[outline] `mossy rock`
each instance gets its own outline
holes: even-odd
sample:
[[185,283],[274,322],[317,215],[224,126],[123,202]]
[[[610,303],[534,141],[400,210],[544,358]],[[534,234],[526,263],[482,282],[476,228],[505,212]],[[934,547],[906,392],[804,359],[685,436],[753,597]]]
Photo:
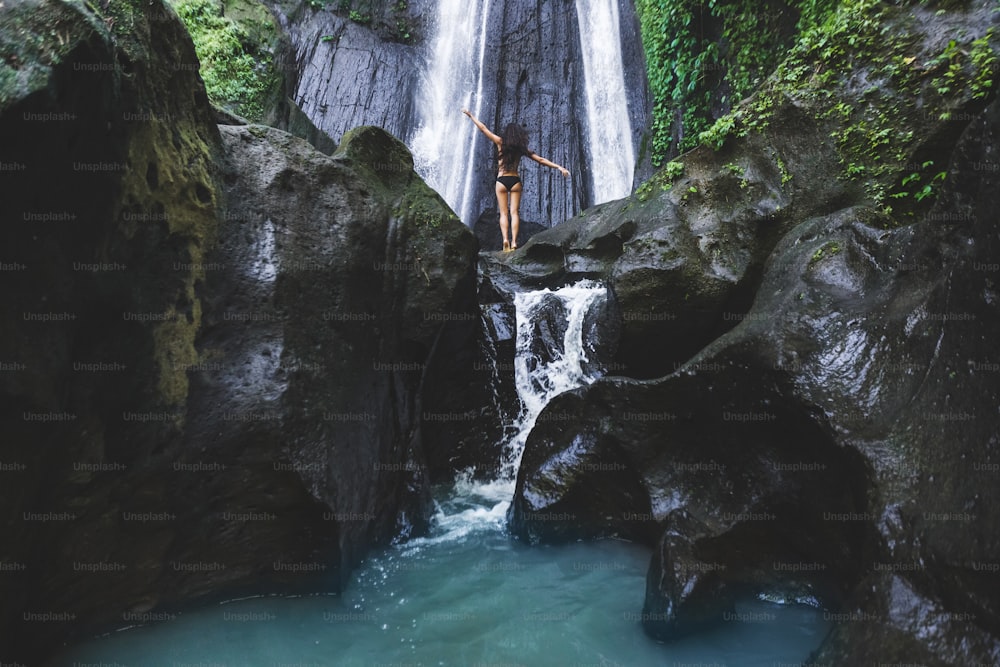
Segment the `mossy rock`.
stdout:
[[347,162],[371,176],[373,181],[387,188],[401,190],[405,188],[414,176],[412,155],[407,147],[402,142],[380,128],[373,126],[362,126],[349,131],[343,136],[338,148],[333,157]]
[[88,11],[80,3],[64,2],[48,2],[44,0],[27,0],[3,9],[3,20],[0,24],[0,115],[11,105],[35,93],[41,92],[50,86],[53,73],[75,51],[87,50],[105,55],[106,61],[89,63],[94,67],[106,66],[109,72],[115,72],[114,59],[110,51],[110,39],[99,17]]
[[[38,563],[38,577],[13,588],[0,605],[0,652],[12,656],[4,642],[16,639],[34,660],[52,641],[31,623],[19,625],[10,607],[23,607],[27,598],[62,606],[81,620],[66,635],[106,625],[113,610],[99,601],[104,594],[126,605],[141,604],[159,575],[136,564],[164,545],[162,535],[129,535],[119,522],[106,522],[124,503],[147,502],[141,474],[124,481],[100,475],[72,477],[72,461],[114,461],[138,471],[183,429],[189,386],[187,369],[197,357],[194,343],[201,321],[199,285],[204,254],[214,244],[218,217],[218,133],[198,71],[176,65],[194,62],[194,48],[174,12],[157,0],[94,2],[30,0],[4,6],[0,35],[0,141],[6,162],[18,167],[4,174],[4,208],[20,216],[60,214],[54,224],[4,218],[0,238],[25,267],[3,293],[3,316],[11,325],[0,332],[0,347],[16,351],[32,372],[0,378],[11,409],[25,406],[77,416],[56,430],[12,433],[6,444],[15,460],[25,456],[33,464],[3,515],[20,516],[20,503],[29,502],[44,470],[53,505],[74,508],[82,518],[74,531],[29,531],[0,555],[3,560]],[[49,554],[65,552],[70,541],[83,559],[107,559],[112,544],[117,556],[131,565],[115,587],[85,594],[86,586]],[[41,308],[68,313],[66,326],[36,327],[14,314]],[[73,372],[74,361],[112,362],[119,370],[106,374]],[[102,535],[102,540],[78,540],[89,526]],[[133,421],[122,417],[128,414],[156,414],[158,419]]]

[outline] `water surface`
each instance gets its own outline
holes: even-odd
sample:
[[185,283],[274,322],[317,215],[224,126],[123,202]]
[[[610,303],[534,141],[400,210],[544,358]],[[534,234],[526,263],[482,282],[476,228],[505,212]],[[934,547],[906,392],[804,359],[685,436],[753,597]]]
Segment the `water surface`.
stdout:
[[829,625],[816,608],[748,600],[740,604],[734,617],[714,631],[677,644],[665,645],[651,640],[641,630],[640,617],[649,549],[614,539],[555,547],[531,547],[510,539],[502,529],[509,487],[501,483],[482,485],[461,483],[443,498],[432,535],[389,549],[366,562],[343,595],[245,599],[182,614],[175,620],[116,633],[85,644],[53,664],[133,667],[341,666],[346,667],[516,665],[583,667],[625,665],[768,667],[800,664],[820,642]]

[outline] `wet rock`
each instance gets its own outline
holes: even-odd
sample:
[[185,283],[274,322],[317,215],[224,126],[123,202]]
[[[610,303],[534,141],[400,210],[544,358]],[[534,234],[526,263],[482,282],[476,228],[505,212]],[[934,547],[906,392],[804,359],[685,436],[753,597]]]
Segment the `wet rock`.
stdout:
[[[290,83],[289,97],[318,128],[337,142],[352,128],[368,125],[380,126],[395,137],[408,137],[414,118],[414,96],[421,54],[414,46],[388,37],[359,22],[326,8],[315,8],[307,3],[287,2],[267,2],[291,45],[286,59]],[[407,9],[407,17],[413,12]]]
[[[599,535],[644,536],[624,518],[646,515],[646,502],[636,502],[614,522],[575,499],[614,486],[608,478],[584,477],[580,466],[552,475],[551,466],[578,451],[581,436],[617,452],[610,458],[640,479],[663,537],[654,554],[646,595],[647,632],[667,640],[703,627],[706,619],[719,618],[737,591],[780,591],[785,599],[817,600],[836,610],[870,583],[869,573],[890,569],[916,591],[911,620],[877,632],[871,623],[842,623],[820,655],[838,665],[856,655],[911,661],[937,656],[929,664],[988,663],[996,653],[996,599],[982,587],[998,539],[988,499],[994,495],[994,418],[1000,386],[995,373],[977,372],[970,362],[991,369],[992,355],[986,343],[1000,324],[989,273],[982,270],[998,236],[993,208],[995,174],[972,172],[996,146],[996,106],[969,127],[955,154],[962,159],[941,202],[922,223],[889,231],[874,212],[858,207],[804,222],[783,237],[770,258],[755,302],[737,326],[667,377],[646,383],[612,377],[558,398],[545,410],[565,414],[572,428],[559,431],[540,421],[528,440],[513,507],[511,529],[531,540],[554,541]],[[976,618],[971,627],[953,623],[935,634],[916,629],[937,614]],[[555,526],[531,518],[553,508],[575,517]],[[697,530],[675,527],[676,511],[695,519]]]
[[[502,251],[502,235],[499,228],[499,215],[496,209],[486,211],[476,220],[473,226],[473,230],[479,242],[480,252],[497,252]],[[539,223],[522,220],[517,240],[518,245],[523,245],[535,234],[547,228]]]
[[[800,407],[781,398],[777,379],[735,355],[693,362],[693,366],[661,381],[643,383],[620,377],[605,378],[584,389],[558,396],[542,413],[527,443],[511,513],[511,530],[529,540],[549,542],[600,536],[626,537],[653,545],[661,531],[674,536],[660,548],[685,553],[684,565],[668,565],[675,556],[664,556],[661,568],[651,567],[648,585],[662,594],[647,598],[647,608],[660,622],[646,624],[653,635],[668,640],[703,626],[709,611],[688,585],[705,579],[714,599],[733,599],[734,591],[722,591],[722,582],[748,589],[800,588],[805,595],[836,605],[848,591],[840,581],[854,576],[870,546],[870,532],[863,524],[822,521],[822,517],[856,515],[865,508],[866,479],[862,460],[851,452],[841,452]],[[626,488],[631,501],[609,504],[616,511],[602,512],[579,500]],[[595,443],[601,465],[577,464],[582,442]],[[574,515],[574,521],[538,521],[557,512]],[[726,608],[714,608],[716,621]],[[625,487],[619,478],[636,480]]]
[[642,614],[643,622],[653,635],[668,638],[685,636],[713,628],[735,611],[735,592],[727,585],[724,564],[707,562],[697,554],[699,543],[712,533],[685,510],[675,510],[666,521],[666,527],[655,550],[647,576],[647,590]]
[[194,603],[253,593],[337,590],[370,547],[421,531],[429,518],[428,479],[454,442],[484,431],[467,419],[432,424],[438,438],[428,441],[424,411],[466,413],[487,401],[469,390],[479,318],[475,297],[475,237],[413,172],[409,151],[382,130],[365,127],[345,136],[335,158],[282,131],[255,125],[217,125],[197,73],[174,65],[194,61],[193,46],[175,15],[161,4],[36,2],[5,9],[0,36],[0,131],[5,169],[3,242],[17,266],[3,273],[3,348],[12,371],[0,374],[4,431],[5,489],[0,508],[7,530],[0,557],[19,569],[0,583],[0,654],[32,665],[64,642],[127,625],[161,619]]
[[[837,624],[821,648],[808,661],[818,665],[861,664],[868,662],[913,663],[936,667],[964,664],[968,656],[983,656],[984,664],[990,664],[1000,658],[1000,649],[994,632],[982,626],[983,618],[970,611],[957,611],[942,604],[939,599],[922,593],[903,572],[914,572],[921,569],[919,564],[897,564],[883,563],[884,569],[873,573],[857,587],[857,596],[841,609],[828,615]],[[913,637],[920,637],[920,642],[914,642]]]
[[[0,561],[18,563],[18,571],[0,581],[0,652],[7,661],[37,662],[39,654],[83,629],[124,621],[122,613],[156,596],[158,573],[170,567],[170,545],[177,533],[169,481],[176,476],[161,453],[183,428],[188,390],[187,366],[197,360],[194,343],[200,316],[196,287],[203,274],[200,264],[217,228],[219,138],[198,73],[175,64],[194,61],[194,49],[183,27],[162,3],[78,3],[41,0],[6,6],[0,26],[0,143],[3,155],[2,248],[12,270],[3,272],[1,350],[14,371],[0,374],[4,435],[1,459],[18,467],[5,477],[0,509],[5,526]],[[31,621],[32,613],[55,612],[55,622]]]
[[[509,522],[516,535],[541,543],[611,535],[641,540],[654,546],[644,605],[647,633],[668,641],[719,622],[739,595],[762,593],[784,600],[819,603],[830,609],[836,628],[814,657],[818,664],[856,664],[863,661],[926,664],[992,664],[1000,650],[995,560],[996,424],[1000,381],[990,343],[1000,326],[995,280],[997,172],[998,120],[997,103],[973,102],[964,91],[948,103],[968,111],[957,121],[926,113],[912,119],[915,140],[902,145],[910,165],[929,158],[950,168],[934,204],[874,207],[868,196],[873,186],[895,188],[902,173],[887,168],[865,184],[838,177],[828,120],[799,99],[782,101],[775,116],[782,130],[731,137],[717,153],[701,148],[685,156],[683,175],[654,179],[629,200],[601,206],[562,226],[540,233],[517,254],[481,259],[486,283],[516,290],[586,277],[604,280],[614,289],[622,309],[621,374],[559,396],[544,410],[527,441]],[[941,48],[941,31],[928,13],[898,15],[921,39],[912,46],[929,59]],[[951,14],[947,21],[978,25],[984,5]],[[618,516],[602,513],[586,499],[628,489],[609,502]],[[586,466],[592,459],[618,466],[605,477]],[[738,168],[747,179],[744,187],[730,174]],[[853,612],[868,613],[870,622],[854,622]]]
[[[348,134],[332,159],[315,152],[309,145],[275,129],[253,126],[221,128],[226,152],[227,208],[213,265],[222,267],[206,279],[204,324],[200,354],[217,360],[221,369],[204,373],[190,403],[214,406],[192,422],[192,443],[205,448],[258,440],[272,443],[265,454],[297,474],[300,485],[328,510],[328,528],[339,542],[341,573],[345,577],[370,546],[422,530],[429,515],[427,468],[421,440],[421,389],[431,376],[450,365],[433,356],[440,338],[475,320],[474,283],[467,264],[475,251],[474,238],[412,172],[412,161],[406,148],[381,130],[365,127]],[[257,416],[243,424],[226,424],[226,414]]]

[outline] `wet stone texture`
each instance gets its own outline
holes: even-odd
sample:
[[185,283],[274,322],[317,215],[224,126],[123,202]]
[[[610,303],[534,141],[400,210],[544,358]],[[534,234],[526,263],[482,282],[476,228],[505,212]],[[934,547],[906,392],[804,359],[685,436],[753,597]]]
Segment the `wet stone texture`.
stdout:
[[[907,150],[950,167],[936,199],[909,218],[874,207],[862,189],[837,173],[839,162],[826,125],[802,102],[777,107],[770,131],[730,139],[718,153],[702,147],[682,157],[684,173],[623,201],[597,207],[559,227],[537,234],[520,252],[481,259],[482,283],[510,291],[560,285],[586,276],[611,286],[622,314],[620,340],[606,378],[552,400],[528,438],[509,519],[512,532],[527,541],[547,543],[610,535],[640,540],[655,548],[647,578],[644,624],[649,635],[669,641],[721,622],[739,595],[759,593],[790,601],[818,602],[830,609],[835,628],[809,661],[821,665],[904,663],[931,665],[994,664],[1000,657],[998,490],[1000,371],[995,345],[1000,328],[998,290],[1000,106],[962,98],[962,121],[927,114],[913,119],[918,139]],[[941,32],[922,14],[923,49],[937,50]],[[746,183],[738,186],[726,164],[742,164]],[[774,154],[782,155],[788,175],[781,176]],[[978,5],[966,14],[970,26],[978,20]]]
[[380,128],[362,128],[346,135],[332,158],[286,132],[255,125],[217,125],[197,72],[174,65],[194,61],[194,49],[180,22],[161,2],[80,4],[45,0],[6,7],[0,27],[0,140],[4,165],[19,165],[3,175],[2,246],[17,255],[18,269],[3,274],[2,360],[13,371],[0,373],[4,433],[0,456],[5,466],[0,515],[8,530],[0,544],[0,561],[18,565],[0,581],[0,655],[33,665],[62,643],[129,625],[163,619],[188,606],[250,593],[338,590],[368,549],[423,530],[430,516],[429,482],[450,468],[456,441],[474,451],[489,434],[474,425],[487,398],[470,389],[478,358],[479,313],[475,298],[475,237],[413,171],[408,149]]

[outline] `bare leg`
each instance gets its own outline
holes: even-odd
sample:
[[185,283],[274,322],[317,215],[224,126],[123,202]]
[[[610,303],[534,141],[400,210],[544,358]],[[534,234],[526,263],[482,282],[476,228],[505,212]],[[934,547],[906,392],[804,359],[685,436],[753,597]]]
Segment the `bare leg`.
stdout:
[[511,225],[511,245],[512,249],[516,249],[520,223],[519,212],[519,208],[522,190],[522,184],[518,183],[510,193]]
[[500,215],[499,220],[499,224],[503,242],[503,250],[509,249],[508,224],[508,194],[505,186],[497,181],[495,190],[497,198],[499,211]]

